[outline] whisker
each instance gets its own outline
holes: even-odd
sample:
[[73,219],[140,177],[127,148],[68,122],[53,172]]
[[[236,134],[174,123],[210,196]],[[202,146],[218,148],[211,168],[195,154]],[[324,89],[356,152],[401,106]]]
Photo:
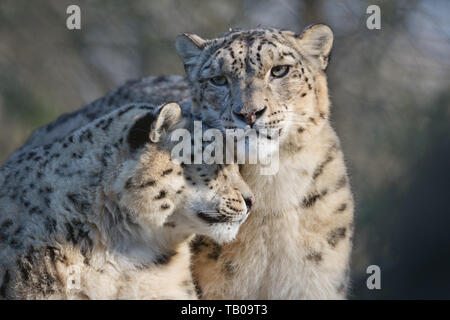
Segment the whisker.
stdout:
[[207,214],[221,216],[232,217],[236,217],[236,215],[225,212],[213,211],[205,210],[200,211],[198,212],[202,214]]

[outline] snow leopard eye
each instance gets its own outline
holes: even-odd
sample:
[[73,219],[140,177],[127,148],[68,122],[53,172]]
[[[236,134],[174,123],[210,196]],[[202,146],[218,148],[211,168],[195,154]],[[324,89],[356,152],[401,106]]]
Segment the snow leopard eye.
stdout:
[[210,81],[213,84],[217,86],[223,86],[227,84],[227,80],[226,77],[222,76],[218,76],[211,78]]
[[276,66],[271,69],[271,76],[273,76],[275,78],[281,78],[283,77],[289,72],[290,66],[286,65],[278,65],[280,66]]

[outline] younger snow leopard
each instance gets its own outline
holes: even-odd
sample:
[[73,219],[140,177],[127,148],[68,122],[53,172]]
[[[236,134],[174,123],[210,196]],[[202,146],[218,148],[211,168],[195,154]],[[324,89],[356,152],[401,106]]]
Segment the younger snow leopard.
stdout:
[[170,103],[156,110],[146,105],[132,105],[121,107],[55,142],[16,154],[0,169],[0,298],[7,299],[196,299],[196,291],[189,271],[190,259],[188,244],[194,233],[210,236],[219,242],[231,241],[247,217],[252,196],[250,190],[240,176],[236,165],[184,165],[170,159],[173,143],[169,134],[180,127],[190,129],[191,123],[181,118],[181,109],[176,103]]

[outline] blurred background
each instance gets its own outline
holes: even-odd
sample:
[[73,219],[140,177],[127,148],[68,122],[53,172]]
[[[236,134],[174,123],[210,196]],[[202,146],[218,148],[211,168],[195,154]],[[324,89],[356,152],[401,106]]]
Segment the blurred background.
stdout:
[[[356,201],[356,223],[352,264],[352,299],[375,299],[450,298],[450,32],[450,2],[443,0],[354,1],[296,0],[201,1],[197,0],[124,1],[103,0],[81,1],[49,1],[1,0],[0,5],[0,164],[22,144],[33,130],[53,120],[62,113],[74,110],[96,99],[127,80],[151,75],[170,74],[183,74],[182,65],[175,52],[174,37],[181,32],[196,33],[206,38],[214,37],[233,27],[267,26],[284,28],[299,32],[309,24],[321,22],[330,25],[335,33],[335,43],[328,71],[333,123],[341,139],[349,168]],[[75,3],[81,7],[81,30],[67,30],[66,25],[66,7]],[[381,290],[369,290],[366,286],[366,267],[374,263],[381,267]],[[368,30],[366,9],[372,3],[381,7],[381,30]]]

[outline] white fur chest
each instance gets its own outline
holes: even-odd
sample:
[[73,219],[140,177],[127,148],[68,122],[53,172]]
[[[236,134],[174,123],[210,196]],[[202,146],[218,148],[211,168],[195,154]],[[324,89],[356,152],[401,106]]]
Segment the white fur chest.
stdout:
[[178,247],[177,254],[173,256],[169,263],[161,266],[157,265],[143,268],[138,268],[121,256],[100,249],[93,255],[89,265],[84,264],[76,251],[66,253],[69,266],[61,266],[60,274],[66,283],[66,298],[71,299],[197,299],[189,269],[190,257],[186,241]]

